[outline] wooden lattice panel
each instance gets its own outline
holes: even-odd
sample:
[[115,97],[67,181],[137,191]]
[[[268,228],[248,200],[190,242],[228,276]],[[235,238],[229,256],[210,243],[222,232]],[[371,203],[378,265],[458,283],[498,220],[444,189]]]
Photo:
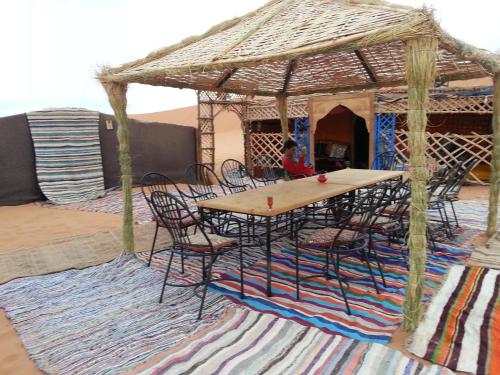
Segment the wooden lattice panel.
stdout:
[[282,149],[283,141],[283,137],[281,133],[252,133],[250,139],[251,157],[252,165],[255,165],[257,163],[260,156],[268,156],[274,160],[274,166],[279,167],[281,166]]
[[[467,156],[466,160],[479,159],[479,161],[491,167],[491,156],[493,149],[493,139],[492,135],[479,134],[472,132],[469,135],[432,133],[427,132],[426,135],[428,141],[428,145],[426,153],[427,157],[432,158],[441,165],[451,166],[463,157]],[[395,145],[399,161],[405,163],[409,163],[408,131],[397,130],[395,136]],[[483,184],[483,182],[477,175],[472,172],[469,176],[473,181]]]
[[[430,99],[428,113],[466,113],[489,114],[493,112],[493,100],[492,96],[481,96],[451,96],[446,98]],[[377,93],[376,97],[378,101],[375,105],[375,112],[380,113],[385,113],[406,114],[408,106],[407,95],[402,95],[398,98],[387,98],[382,94]],[[254,121],[273,119],[279,119],[279,114],[276,106],[276,102],[267,100],[257,104],[252,103],[248,105],[247,114],[247,120]],[[289,98],[288,105],[288,114],[289,118],[299,118],[308,117],[308,98],[301,97],[297,98]]]
[[[469,113],[488,114],[493,112],[493,100],[492,96],[472,96],[468,97],[452,97],[440,99],[430,99],[428,113]],[[378,102],[375,106],[375,111],[379,113],[386,113],[407,114],[408,102],[406,96],[398,100],[385,102]]]

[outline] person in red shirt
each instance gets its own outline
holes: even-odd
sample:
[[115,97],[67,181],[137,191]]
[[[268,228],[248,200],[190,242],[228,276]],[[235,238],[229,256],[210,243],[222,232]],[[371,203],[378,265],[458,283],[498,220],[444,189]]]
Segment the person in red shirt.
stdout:
[[314,168],[310,167],[305,164],[305,149],[301,150],[300,156],[298,160],[299,161],[295,160],[295,156],[297,145],[295,141],[291,140],[287,140],[284,144],[284,154],[282,160],[283,167],[291,179],[293,179],[311,176],[316,173]]

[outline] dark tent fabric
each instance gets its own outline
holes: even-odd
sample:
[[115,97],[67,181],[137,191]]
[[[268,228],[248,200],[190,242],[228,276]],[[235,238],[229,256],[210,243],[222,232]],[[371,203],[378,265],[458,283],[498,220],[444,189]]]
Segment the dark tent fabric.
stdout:
[[[182,181],[185,168],[196,161],[196,129],[191,127],[158,123],[145,123],[129,119],[131,156],[132,160],[133,184],[138,185],[142,176],[149,172],[156,172],[164,174],[177,181]],[[0,206],[17,205],[45,199],[38,186],[36,175],[34,150],[26,116],[22,114],[8,117],[0,118]],[[105,187],[106,189],[120,186],[120,171],[118,151],[118,142],[116,136],[116,122],[113,116],[100,114],[99,128]],[[112,129],[107,129],[106,120],[112,120]]]
[[[132,162],[133,184],[138,185],[142,176],[150,171],[164,174],[176,181],[181,181],[184,175],[184,171],[187,166],[196,162],[196,129],[185,126],[157,123],[146,123],[135,120],[129,118],[130,144]],[[113,116],[101,114],[100,134],[105,184],[106,189],[120,184],[120,171],[118,149],[119,145],[116,135],[117,125]],[[106,127],[106,120],[112,120],[113,129],[109,131]]]
[[26,114],[21,114],[12,116],[0,118],[0,205],[16,205],[44,199],[44,197],[38,186],[35,169],[35,156]]

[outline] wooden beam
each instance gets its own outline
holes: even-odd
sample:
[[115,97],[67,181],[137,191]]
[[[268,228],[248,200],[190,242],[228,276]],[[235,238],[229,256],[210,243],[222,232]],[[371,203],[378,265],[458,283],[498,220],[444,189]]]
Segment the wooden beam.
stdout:
[[217,83],[215,86],[220,89],[221,88],[222,88],[227,81],[235,74],[238,69],[239,68],[235,68],[228,70],[221,78]]
[[494,78],[494,92],[492,124],[493,132],[493,151],[491,164],[491,168],[489,208],[487,235],[490,237],[496,233],[497,229],[498,202],[500,190],[500,73],[497,73]]
[[427,182],[428,174],[426,153],[427,147],[426,129],[427,123],[427,109],[429,102],[429,89],[432,85],[436,76],[437,39],[430,37],[408,40],[406,47],[406,76],[408,84],[408,112],[407,119],[409,131],[409,145],[411,170],[410,175],[411,188],[410,225],[408,241],[409,261],[409,275],[406,289],[404,305],[404,328],[408,331],[415,331],[423,313],[422,299],[424,290],[427,241],[427,213],[428,203]]
[[281,92],[285,95],[288,88],[291,77],[296,65],[296,60],[293,59],[289,61],[286,72],[283,86]]
[[372,68],[367,61],[363,53],[359,50],[354,50],[354,52],[361,63],[364,69],[370,78],[373,83],[377,83],[377,78]]
[[128,122],[126,110],[127,104],[126,91],[127,93],[127,84],[108,82],[101,82],[108,96],[109,102],[114,112],[116,120],[118,125],[117,130],[117,136],[119,143],[119,156],[121,171],[121,176],[123,196],[123,220],[122,231],[123,249],[128,252],[134,253],[133,209],[132,202],[132,174]]
[[277,108],[280,116],[280,120],[283,138],[283,142],[287,141],[289,139],[288,120],[288,112],[287,99],[286,95],[282,94],[277,96]]

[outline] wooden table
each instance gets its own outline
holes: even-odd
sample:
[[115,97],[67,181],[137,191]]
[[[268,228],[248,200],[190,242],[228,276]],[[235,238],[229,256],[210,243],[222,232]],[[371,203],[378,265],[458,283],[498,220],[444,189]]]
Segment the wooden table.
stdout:
[[[329,180],[325,183],[319,183],[316,176],[285,182],[256,189],[208,200],[197,202],[198,208],[232,212],[263,217],[266,222],[266,249],[267,271],[267,295],[272,297],[271,284],[271,218],[290,211],[330,198],[387,180],[402,177],[406,173],[402,171],[384,171],[353,169],[346,169],[326,174]],[[272,209],[268,209],[267,200],[268,195],[273,197],[273,204]]]
[[[393,171],[375,170],[353,169],[350,168],[324,174],[328,179],[326,184],[344,184],[356,186],[356,188],[362,188],[386,180],[398,178],[408,173],[404,171]],[[312,183],[318,183],[316,176],[312,176],[299,181],[306,181]]]

